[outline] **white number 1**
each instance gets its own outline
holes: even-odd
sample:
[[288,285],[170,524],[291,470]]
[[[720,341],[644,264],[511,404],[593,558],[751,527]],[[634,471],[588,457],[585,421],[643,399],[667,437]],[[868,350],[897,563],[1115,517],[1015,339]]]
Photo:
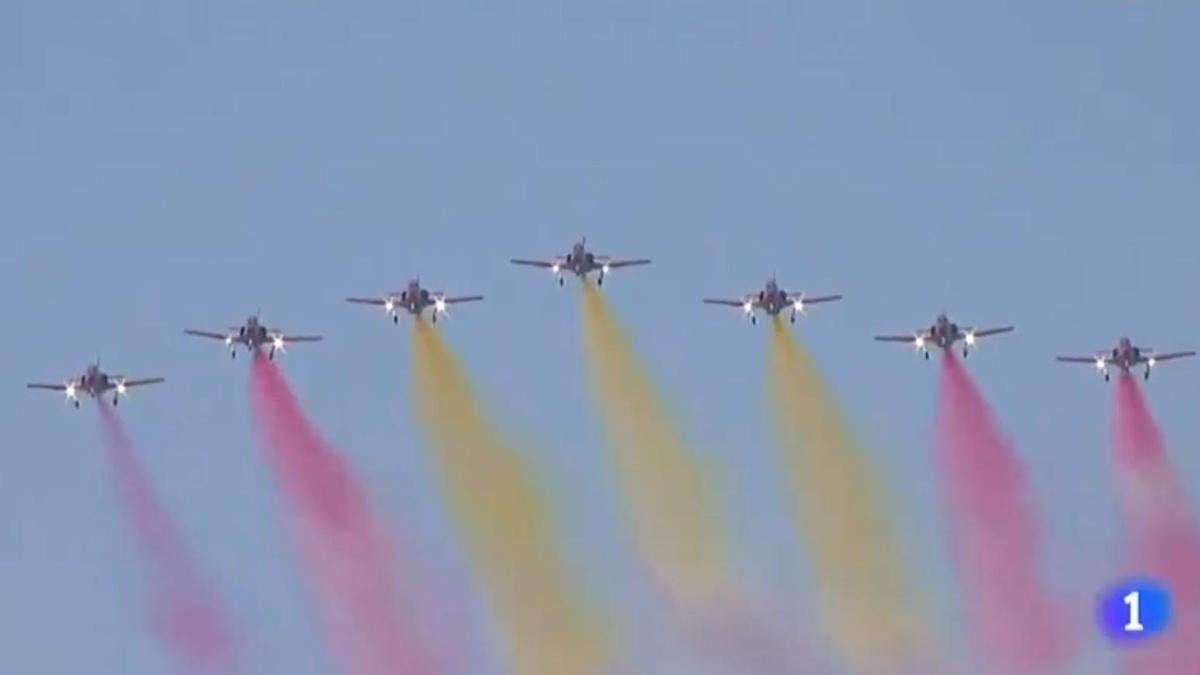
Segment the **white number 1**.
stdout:
[[1124,603],[1129,606],[1130,614],[1129,622],[1124,627],[1125,632],[1140,632],[1144,630],[1144,627],[1140,621],[1140,592],[1134,591],[1123,598]]

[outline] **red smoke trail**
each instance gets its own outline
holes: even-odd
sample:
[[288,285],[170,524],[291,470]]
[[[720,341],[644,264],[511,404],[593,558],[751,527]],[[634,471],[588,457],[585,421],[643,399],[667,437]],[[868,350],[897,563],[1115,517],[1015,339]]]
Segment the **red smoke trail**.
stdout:
[[183,672],[224,674],[233,672],[235,660],[233,641],[215,593],[208,587],[178,527],[156,496],[121,422],[110,407],[101,401],[98,407],[103,428],[106,453],[112,466],[115,485],[125,514],[134,531],[140,549],[149,566],[154,588],[151,612],[154,629],[178,659]]
[[1124,375],[1119,378],[1114,395],[1113,424],[1113,447],[1122,512],[1129,534],[1129,557],[1136,573],[1155,577],[1166,583],[1171,592],[1173,605],[1171,631],[1144,647],[1129,652],[1125,662],[1126,672],[1139,675],[1194,675],[1200,672],[1200,562],[1200,532],[1189,510],[1166,451],[1165,441],[1133,376]]
[[[252,365],[251,397],[262,448],[284,494],[306,572],[315,586],[325,626],[336,655],[353,675],[429,675],[443,672],[421,634],[419,605],[413,589],[399,587],[389,539],[371,515],[364,490],[351,473],[337,450],[324,441],[308,420],[279,370],[267,359],[257,354]],[[412,581],[411,570],[399,569],[405,581]]]
[[1039,534],[1025,469],[1000,430],[986,401],[954,354],[947,352],[941,374],[935,450],[937,463],[949,501],[953,542],[965,587],[965,599],[976,646],[992,667],[1004,673],[1034,674],[1063,671],[1068,659],[1068,638],[1062,609],[1050,596],[1040,578],[1038,567]]

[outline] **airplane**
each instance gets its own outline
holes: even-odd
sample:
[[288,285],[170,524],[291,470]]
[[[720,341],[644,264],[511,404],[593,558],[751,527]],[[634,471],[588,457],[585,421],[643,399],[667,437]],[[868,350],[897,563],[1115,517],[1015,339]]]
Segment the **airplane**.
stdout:
[[248,317],[243,325],[229,328],[229,333],[223,333],[186,329],[185,334],[213,339],[222,340],[229,349],[231,358],[235,358],[237,351],[236,345],[243,345],[248,351],[255,352],[261,347],[269,347],[268,356],[273,359],[276,351],[284,352],[286,345],[298,342],[313,342],[322,340],[322,336],[292,336],[268,327],[261,323],[259,313]]
[[965,359],[978,338],[1014,331],[1014,326],[986,329],[964,328],[949,319],[944,312],[938,315],[933,324],[906,336],[875,336],[875,341],[892,342],[903,342],[912,344],[916,350],[922,353],[925,359],[929,359],[929,344],[934,345],[948,351],[959,341],[963,342],[962,353]]
[[96,362],[88,365],[82,375],[68,380],[62,384],[52,384],[32,383],[25,385],[30,389],[42,389],[63,392],[67,402],[73,403],[75,409],[80,407],[79,394],[89,394],[93,399],[101,396],[110,391],[114,391],[112,406],[118,405],[120,396],[127,395],[128,388],[165,382],[164,378],[159,377],[138,379],[129,379],[123,375],[106,373],[101,370],[98,358]]
[[765,283],[762,290],[748,294],[737,300],[706,298],[703,303],[729,306],[742,308],[744,314],[753,325],[757,323],[756,310],[761,310],[771,316],[777,316],[785,309],[791,308],[790,322],[795,323],[797,314],[804,314],[807,306],[813,304],[841,300],[843,295],[832,295],[808,297],[803,292],[793,293],[789,292],[780,287],[774,276]]
[[598,272],[597,284],[602,286],[606,275],[611,269],[623,267],[650,264],[650,259],[613,260],[608,256],[598,255],[588,250],[586,246],[587,239],[585,235],[580,241],[573,244],[571,252],[550,260],[511,259],[512,264],[537,267],[548,269],[557,277],[560,287],[564,284],[563,272],[571,272],[582,279],[592,272]]
[[1158,355],[1153,354],[1153,350],[1134,345],[1128,337],[1121,337],[1116,346],[1110,350],[1098,352],[1095,356],[1086,357],[1064,356],[1057,356],[1056,361],[1074,363],[1092,363],[1103,376],[1106,382],[1110,380],[1109,367],[1114,365],[1124,374],[1129,374],[1131,369],[1141,364],[1145,364],[1143,379],[1148,381],[1152,368],[1160,362],[1175,359],[1195,356],[1197,352],[1191,351],[1175,352]]
[[466,302],[481,301],[485,297],[481,295],[447,297],[444,293],[431,291],[421,287],[419,277],[409,281],[405,290],[391,292],[380,298],[351,297],[345,299],[351,303],[382,306],[386,314],[391,317],[394,323],[398,323],[399,319],[398,313],[402,310],[419,317],[426,308],[433,307],[431,319],[435,324],[439,314],[447,314],[447,305]]

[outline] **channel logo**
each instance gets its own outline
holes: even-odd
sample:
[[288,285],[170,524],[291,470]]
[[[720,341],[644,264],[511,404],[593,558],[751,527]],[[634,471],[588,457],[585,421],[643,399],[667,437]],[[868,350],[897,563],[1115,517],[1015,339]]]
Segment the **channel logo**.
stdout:
[[1170,624],[1171,610],[1171,600],[1167,586],[1151,578],[1131,578],[1122,581],[1101,594],[1098,604],[1097,619],[1101,629],[1110,640],[1121,645],[1133,645],[1147,641],[1167,630]]

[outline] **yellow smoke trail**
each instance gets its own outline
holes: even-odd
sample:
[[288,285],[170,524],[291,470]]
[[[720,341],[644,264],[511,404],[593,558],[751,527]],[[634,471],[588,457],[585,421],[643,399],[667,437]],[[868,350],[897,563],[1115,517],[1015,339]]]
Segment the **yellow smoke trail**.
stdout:
[[518,675],[590,675],[599,671],[607,659],[607,639],[587,605],[571,593],[547,499],[534,483],[527,463],[492,429],[462,369],[439,335],[424,321],[416,321],[412,346],[414,396],[418,416],[426,429],[451,509],[465,537],[466,548],[484,585],[498,624],[506,631],[509,671]]
[[863,453],[805,351],[777,318],[772,327],[769,390],[783,457],[818,580],[820,609],[834,640],[856,665],[880,673],[923,657],[924,625],[911,595],[901,549],[888,518],[881,481]]
[[684,444],[633,349],[602,295],[592,284],[583,283],[583,336],[590,378],[610,439],[612,459],[628,510],[628,518],[638,547],[653,569],[656,578],[676,602],[707,607],[728,593],[728,554],[713,504],[714,489],[705,471]]

